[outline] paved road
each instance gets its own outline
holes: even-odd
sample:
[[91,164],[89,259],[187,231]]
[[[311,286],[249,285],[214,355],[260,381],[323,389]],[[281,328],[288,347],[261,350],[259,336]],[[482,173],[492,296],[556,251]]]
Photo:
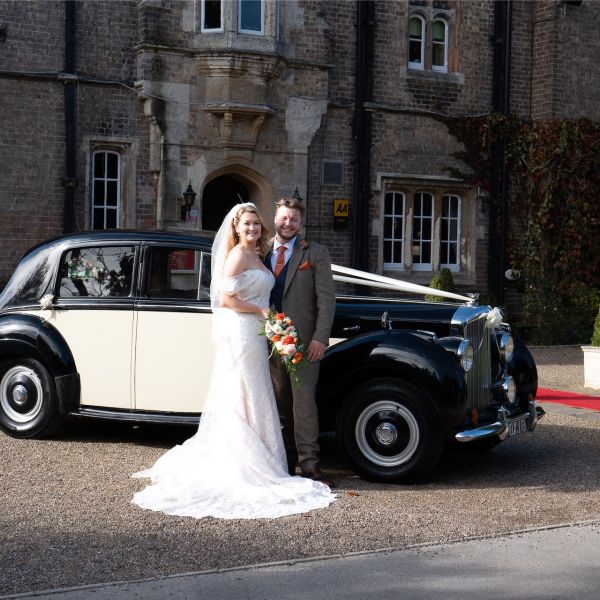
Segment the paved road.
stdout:
[[163,600],[167,598],[221,600],[245,599],[278,600],[397,600],[484,599],[521,600],[548,599],[575,600],[597,597],[600,580],[600,525],[588,524],[538,530],[493,538],[438,545],[430,545],[400,550],[372,552],[339,557],[274,564],[219,572],[192,574],[134,582],[95,586],[19,597],[41,600]]
[[[540,597],[571,598],[567,589],[580,590],[596,579],[599,540],[596,527],[544,529],[569,523],[600,521],[600,413],[547,404],[549,414],[534,433],[508,440],[486,455],[449,454],[428,480],[412,487],[375,484],[359,480],[326,439],[324,449],[325,464],[338,480],[338,500],[326,510],[269,521],[231,521],[183,519],[136,509],[130,505],[131,495],[141,484],[128,476],[151,463],[166,449],[187,436],[179,430],[120,427],[104,423],[77,428],[59,440],[25,441],[0,436],[0,594],[35,593],[57,600],[60,596],[42,591],[72,586],[159,577],[139,584],[78,589],[64,598],[141,597],[185,597],[191,590],[195,597],[218,598],[305,597],[310,591],[316,598],[339,597],[315,592],[315,585],[335,590],[348,578],[357,594],[343,586],[345,597],[364,597],[365,584],[377,598],[386,598],[398,580],[412,593],[435,591],[439,581],[449,595],[458,589],[461,598],[499,580],[504,582],[503,597],[536,598]],[[578,348],[537,354],[541,382],[560,371],[564,373],[565,389],[577,384]],[[275,561],[289,562],[262,569],[229,571],[188,578],[168,577],[179,573],[221,569]],[[532,556],[524,563],[512,560],[527,550]],[[542,530],[508,537],[511,532],[525,529]],[[555,590],[555,595],[537,596],[537,590]],[[315,557],[340,555],[347,557],[314,561]],[[396,597],[428,597],[401,594],[396,587]],[[382,548],[398,548],[396,552],[376,552]],[[525,585],[524,571],[534,584]]]

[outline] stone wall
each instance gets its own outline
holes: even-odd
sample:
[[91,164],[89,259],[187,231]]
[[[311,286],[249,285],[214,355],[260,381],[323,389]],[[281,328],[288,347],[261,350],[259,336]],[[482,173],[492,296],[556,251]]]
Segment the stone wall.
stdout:
[[[352,200],[356,164],[355,119],[357,3],[346,0],[290,0],[266,3],[264,35],[239,34],[235,2],[224,2],[223,33],[202,33],[199,29],[199,0],[76,1],[77,29],[76,82],[65,84],[60,74],[64,67],[65,1],[5,0],[0,3],[0,172],[0,283],[7,278],[22,253],[30,244],[62,232],[65,161],[64,85],[76,85],[77,126],[76,227],[90,227],[90,160],[94,149],[113,149],[123,156],[122,227],[194,227],[180,222],[181,193],[189,181],[198,195],[196,208],[201,211],[204,187],[224,175],[240,179],[270,220],[273,200],[298,189],[307,202],[307,235],[328,245],[335,263],[350,264],[353,243],[351,222],[334,230],[333,209],[335,199]],[[494,3],[490,0],[377,0],[373,23],[373,94],[368,108],[371,124],[368,263],[372,271],[382,272],[383,199],[387,189],[459,193],[463,201],[461,272],[454,277],[464,289],[484,291],[487,285],[487,199],[480,191],[449,179],[446,168],[458,164],[452,154],[460,149],[438,117],[488,113],[493,103]],[[523,118],[599,117],[598,60],[600,40],[594,34],[600,21],[600,4],[586,0],[579,6],[560,6],[553,0],[512,3],[511,110]],[[412,14],[422,15],[430,28],[433,17],[443,15],[449,23],[448,73],[432,72],[430,52],[423,70],[408,69],[408,20]],[[339,186],[322,182],[323,159],[343,161],[343,180]],[[413,273],[408,259],[405,270],[391,274],[427,284],[431,272]]]
[[134,51],[137,38],[137,2],[76,2],[76,71],[80,78],[74,83],[64,83],[61,73],[64,69],[65,41],[65,3],[48,1],[10,1],[0,4],[0,25],[4,32],[0,47],[2,70],[0,77],[1,116],[0,173],[3,182],[0,209],[0,282],[6,279],[25,250],[43,239],[59,235],[63,230],[64,189],[60,181],[65,175],[65,124],[64,85],[75,85],[76,121],[76,157],[75,228],[89,229],[89,196],[90,150],[97,147],[129,148],[129,158],[124,162],[125,180],[131,183],[123,189],[122,199],[128,211],[121,224],[129,226],[155,226],[154,192],[148,176],[147,153],[147,124],[143,118],[142,105],[133,86],[136,65]]

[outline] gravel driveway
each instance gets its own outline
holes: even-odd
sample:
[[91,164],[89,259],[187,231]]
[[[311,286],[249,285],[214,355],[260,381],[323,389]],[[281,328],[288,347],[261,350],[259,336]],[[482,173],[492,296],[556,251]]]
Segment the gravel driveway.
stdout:
[[[323,439],[323,464],[338,482],[338,500],[327,509],[273,520],[231,521],[169,517],[130,505],[131,495],[145,483],[130,478],[131,473],[148,466],[168,448],[192,434],[191,430],[79,422],[58,440],[22,441],[0,434],[0,595],[98,582],[133,579],[282,560],[459,539],[569,522],[600,520],[600,422],[590,417],[589,411],[563,410],[548,406],[549,413],[534,433],[508,440],[488,454],[448,453],[428,481],[412,486],[372,484],[357,478],[337,454],[332,438]],[[582,391],[581,350],[575,347],[534,349],[542,386]]]

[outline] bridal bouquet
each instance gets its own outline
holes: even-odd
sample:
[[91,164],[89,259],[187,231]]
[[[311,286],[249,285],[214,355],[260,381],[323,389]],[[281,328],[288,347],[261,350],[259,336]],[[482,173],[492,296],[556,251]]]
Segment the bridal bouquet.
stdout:
[[297,365],[302,361],[304,356],[302,344],[292,320],[283,313],[277,313],[270,310],[269,315],[265,321],[261,334],[266,336],[271,348],[271,355],[276,354],[280,357],[287,372],[296,381],[298,381],[297,370]]

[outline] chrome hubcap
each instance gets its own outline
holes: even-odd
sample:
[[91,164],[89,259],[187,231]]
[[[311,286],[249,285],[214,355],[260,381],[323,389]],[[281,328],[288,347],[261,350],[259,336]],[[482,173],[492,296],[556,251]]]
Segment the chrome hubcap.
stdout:
[[8,370],[2,377],[0,381],[0,409],[8,418],[17,423],[27,423],[35,419],[42,410],[44,397],[44,390],[40,379],[37,373],[26,366],[18,365]]
[[420,439],[420,431],[418,422],[412,412],[403,404],[393,400],[383,400],[373,403],[366,407],[358,416],[355,427],[355,438],[359,450],[371,463],[384,467],[395,467],[405,463],[411,459],[419,447]]
[[398,432],[395,426],[391,423],[382,423],[376,427],[375,431],[375,435],[377,439],[381,444],[385,445],[389,445],[395,442],[398,437]]
[[21,406],[25,404],[28,398],[27,390],[23,385],[18,385],[14,388],[12,393],[13,399],[16,404]]

